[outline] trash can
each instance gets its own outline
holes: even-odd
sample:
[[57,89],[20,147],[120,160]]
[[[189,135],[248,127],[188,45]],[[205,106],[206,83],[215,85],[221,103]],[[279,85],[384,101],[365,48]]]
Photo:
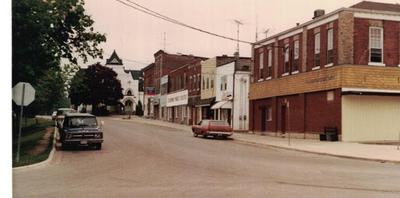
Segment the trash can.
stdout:
[[325,126],[324,131],[326,137],[326,141],[338,141],[338,128],[336,127],[326,127]]
[[324,133],[320,133],[322,134],[319,134],[320,141],[326,141],[327,139],[326,134]]

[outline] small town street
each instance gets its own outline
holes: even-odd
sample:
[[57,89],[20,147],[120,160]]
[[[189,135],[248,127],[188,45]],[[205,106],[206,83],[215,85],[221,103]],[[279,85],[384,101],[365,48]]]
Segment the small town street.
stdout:
[[169,128],[143,124],[134,121],[120,120],[109,118],[98,118],[105,121],[104,132],[104,142],[102,150],[91,150],[83,148],[64,151],[58,150],[49,164],[39,167],[22,169],[13,171],[13,191],[14,197],[400,197],[400,164],[347,159],[252,145],[246,145],[234,140],[234,136],[228,140],[219,140],[200,138],[194,138],[190,133]]

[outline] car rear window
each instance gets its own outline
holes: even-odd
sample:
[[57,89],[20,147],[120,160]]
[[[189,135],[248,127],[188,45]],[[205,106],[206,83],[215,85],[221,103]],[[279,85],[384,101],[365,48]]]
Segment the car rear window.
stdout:
[[97,125],[97,121],[95,117],[69,117],[65,122],[66,126],[70,128],[88,127],[96,127]]
[[229,124],[225,121],[210,121],[210,124],[214,126],[229,126]]

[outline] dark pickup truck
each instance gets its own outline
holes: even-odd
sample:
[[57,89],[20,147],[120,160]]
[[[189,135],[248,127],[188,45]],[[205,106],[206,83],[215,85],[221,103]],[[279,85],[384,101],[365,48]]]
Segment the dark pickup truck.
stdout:
[[86,146],[95,146],[95,148],[99,150],[102,148],[103,138],[103,132],[101,131],[102,127],[98,125],[97,120],[95,116],[90,114],[76,113],[67,113],[64,118],[63,124],[59,129],[60,134],[61,148],[65,149],[69,146],[85,145]]
[[210,136],[227,138],[227,137],[232,135],[233,131],[229,124],[226,121],[222,120],[201,120],[197,125],[193,125],[192,128],[193,135],[196,137],[199,135],[201,135],[204,137]]

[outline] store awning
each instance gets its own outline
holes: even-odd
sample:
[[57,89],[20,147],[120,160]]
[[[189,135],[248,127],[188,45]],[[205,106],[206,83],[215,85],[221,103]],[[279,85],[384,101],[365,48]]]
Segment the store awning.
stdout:
[[218,102],[211,107],[211,109],[232,109],[232,102],[230,101],[221,101],[219,102]]

